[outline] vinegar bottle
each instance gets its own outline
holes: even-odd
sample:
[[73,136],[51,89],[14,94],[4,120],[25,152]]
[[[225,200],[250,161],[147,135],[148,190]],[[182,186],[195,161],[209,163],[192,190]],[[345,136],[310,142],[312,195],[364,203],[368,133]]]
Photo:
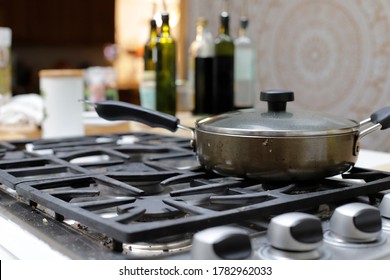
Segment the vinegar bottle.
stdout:
[[169,23],[169,14],[165,12],[162,15],[162,23],[160,35],[158,38],[156,46],[157,51],[156,72],[156,110],[169,114],[175,115],[176,111],[176,83],[175,85],[176,77],[176,41],[171,37]]
[[213,94],[213,70],[214,48],[214,44],[211,32],[207,29],[208,21],[204,18],[199,18],[197,22],[197,33],[195,41],[191,44],[190,51],[191,56],[189,65],[193,64],[194,80],[195,105],[194,114],[212,114],[212,109],[211,104]]
[[235,46],[234,65],[235,72],[234,75],[234,87],[235,85],[234,94],[234,104],[236,109],[238,109],[254,107],[255,101],[255,91],[254,87],[255,67],[255,54],[251,39],[247,36],[248,19],[245,17],[241,17],[240,22],[239,36],[234,42]]
[[234,43],[229,34],[229,14],[226,12],[222,12],[220,16],[220,26],[219,33],[215,40],[214,79],[214,87],[212,103],[212,109],[214,114],[223,113],[234,109]]

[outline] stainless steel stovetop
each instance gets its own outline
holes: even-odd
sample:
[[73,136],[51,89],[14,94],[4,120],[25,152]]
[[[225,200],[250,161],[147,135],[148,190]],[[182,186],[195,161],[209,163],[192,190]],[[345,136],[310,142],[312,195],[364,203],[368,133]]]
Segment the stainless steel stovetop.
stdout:
[[198,164],[188,139],[144,133],[136,133],[125,135],[107,135],[76,138],[30,141],[4,142],[0,144],[1,157],[0,162],[0,257],[5,258],[22,258],[119,259],[350,259],[390,259],[390,196],[386,194],[390,188],[390,173],[382,171],[359,168],[354,168],[342,177],[327,178],[319,181],[282,184],[267,184],[250,180],[226,177],[207,172]]

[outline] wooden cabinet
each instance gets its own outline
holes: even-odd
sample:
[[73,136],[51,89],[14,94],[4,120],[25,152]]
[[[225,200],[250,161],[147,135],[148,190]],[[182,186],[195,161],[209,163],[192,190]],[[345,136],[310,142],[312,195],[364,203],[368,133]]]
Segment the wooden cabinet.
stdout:
[[114,42],[114,22],[115,0],[9,0],[0,0],[0,25],[10,27],[13,34],[12,45],[60,45],[65,46],[90,45],[94,45]]

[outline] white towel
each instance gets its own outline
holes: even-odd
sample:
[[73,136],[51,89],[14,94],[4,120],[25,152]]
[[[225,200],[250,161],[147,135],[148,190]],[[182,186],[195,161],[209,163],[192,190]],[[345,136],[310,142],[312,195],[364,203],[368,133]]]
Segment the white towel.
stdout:
[[41,96],[34,93],[25,94],[17,95],[12,98],[10,102],[0,107],[0,124],[9,126],[10,125],[35,125],[40,126],[43,120],[44,116],[44,109],[43,100]]

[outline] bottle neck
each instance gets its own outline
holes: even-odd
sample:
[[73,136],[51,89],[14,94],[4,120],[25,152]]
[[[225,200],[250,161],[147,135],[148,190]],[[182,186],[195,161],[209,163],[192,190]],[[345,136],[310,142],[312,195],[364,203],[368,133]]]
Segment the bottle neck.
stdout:
[[150,22],[150,38],[156,38],[158,36],[157,29],[157,25],[155,20],[153,18]]
[[247,37],[247,29],[249,22],[248,18],[244,16],[242,16],[240,20],[239,37]]
[[198,25],[196,29],[196,40],[200,40],[202,38],[204,30],[204,25]]
[[247,37],[247,32],[246,28],[242,28],[242,26],[239,30],[239,37]]
[[219,33],[222,34],[229,35],[229,23],[227,22],[222,22],[220,28]]
[[167,21],[163,21],[161,28],[161,36],[168,36],[170,35],[170,31],[169,22]]
[[151,27],[150,33],[150,37],[157,37],[158,33],[157,32],[157,27]]
[[220,31],[219,29],[220,34],[223,34],[229,36],[229,14],[226,12],[222,12],[220,16]]

